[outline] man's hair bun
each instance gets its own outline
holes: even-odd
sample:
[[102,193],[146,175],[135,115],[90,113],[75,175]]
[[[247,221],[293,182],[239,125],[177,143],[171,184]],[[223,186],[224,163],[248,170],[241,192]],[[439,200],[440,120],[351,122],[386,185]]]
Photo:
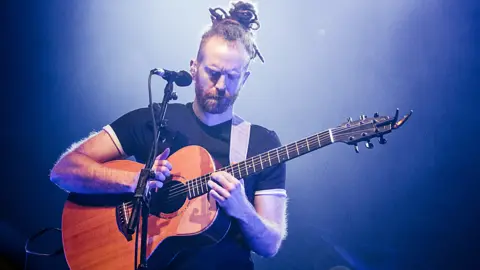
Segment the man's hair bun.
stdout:
[[224,9],[219,7],[215,8],[209,8],[210,16],[212,23],[212,25],[209,30],[202,35],[201,47],[207,38],[214,36],[221,36],[227,40],[240,40],[245,46],[249,54],[251,59],[253,59],[258,56],[263,63],[264,59],[255,43],[253,30],[258,30],[260,26],[258,19],[256,8],[252,3],[244,1],[236,1],[230,3],[234,6],[227,13]]
[[234,21],[238,23],[246,29],[244,30],[258,30],[260,26],[258,19],[257,13],[253,4],[243,1],[240,1],[232,3],[233,7],[227,13],[224,9],[220,8],[209,9],[211,16],[212,21],[214,25],[220,22]]

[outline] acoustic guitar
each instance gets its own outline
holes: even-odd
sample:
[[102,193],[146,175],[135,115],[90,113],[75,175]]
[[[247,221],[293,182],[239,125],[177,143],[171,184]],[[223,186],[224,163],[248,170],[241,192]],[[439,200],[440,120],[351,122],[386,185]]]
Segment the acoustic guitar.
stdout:
[[[212,172],[219,170],[228,172],[238,179],[252,175],[277,164],[288,161],[313,151],[338,142],[354,145],[358,153],[358,142],[365,142],[367,148],[372,148],[371,138],[379,138],[379,144],[386,144],[384,136],[403,125],[413,111],[398,120],[398,108],[394,117],[374,115],[371,119],[362,115],[359,120],[354,121],[350,118],[339,126],[328,129],[308,137],[249,158],[241,162],[225,167],[217,169],[214,161],[206,149],[198,146],[188,146],[177,151],[168,158],[173,167],[170,178],[155,194],[155,205],[151,205],[148,221],[147,244],[147,261],[149,266],[161,269],[167,266],[180,251],[189,248],[216,244],[224,238],[230,228],[231,220],[217,205],[215,200],[208,195],[209,189],[207,183]],[[70,193],[64,205],[62,216],[62,239],[64,252],[70,269],[106,270],[104,269],[129,270],[135,267],[135,244],[140,251],[140,241],[135,241],[135,234],[131,235],[127,234],[127,226],[132,207],[132,194],[98,195],[90,195]],[[137,172],[144,168],[144,164],[129,160],[116,160],[105,163],[106,167]]]

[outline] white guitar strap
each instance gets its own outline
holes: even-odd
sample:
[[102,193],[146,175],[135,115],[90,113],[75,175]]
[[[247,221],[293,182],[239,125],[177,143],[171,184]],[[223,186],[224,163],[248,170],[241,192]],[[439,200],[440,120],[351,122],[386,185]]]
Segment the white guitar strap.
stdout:
[[[250,131],[251,123],[234,114],[233,116],[232,123],[230,142],[230,154],[229,152],[230,164],[238,163],[245,160],[247,157],[248,148],[250,136]],[[243,183],[243,179],[239,179],[242,181]]]

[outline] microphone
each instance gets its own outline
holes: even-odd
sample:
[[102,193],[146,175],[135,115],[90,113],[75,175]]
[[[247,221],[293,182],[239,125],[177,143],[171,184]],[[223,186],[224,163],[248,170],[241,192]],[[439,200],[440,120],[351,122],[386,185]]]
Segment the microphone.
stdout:
[[168,81],[174,81],[179,87],[188,86],[192,83],[192,77],[188,72],[183,70],[178,72],[168,70],[160,68],[156,68],[151,70],[151,74],[154,74],[159,76]]

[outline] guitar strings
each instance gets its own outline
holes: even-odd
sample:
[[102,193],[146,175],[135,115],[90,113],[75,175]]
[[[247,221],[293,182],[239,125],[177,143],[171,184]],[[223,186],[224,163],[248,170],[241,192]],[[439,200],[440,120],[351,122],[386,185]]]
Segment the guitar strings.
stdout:
[[[176,196],[188,192],[189,189],[197,189],[197,191],[200,187],[203,191],[203,186],[205,186],[207,181],[210,180],[211,172],[205,175],[186,182],[188,183],[170,190],[177,193],[170,193],[169,196]],[[287,147],[284,146],[277,148],[278,154],[276,155],[283,155],[287,153],[287,150],[290,154],[291,150],[297,149],[296,145],[290,145]],[[233,174],[237,174],[241,169],[232,167],[236,164],[227,166],[216,171],[226,171],[231,168]],[[258,155],[253,157],[252,158],[252,165],[256,168],[258,164],[256,163],[262,159],[262,155]],[[329,137],[329,135],[324,135],[317,138],[319,139],[308,137],[309,144],[313,140],[315,141],[324,139]],[[193,182],[189,186],[188,182],[193,181]],[[276,151],[273,149],[268,152]],[[193,190],[192,193],[196,193]]]
[[[183,194],[192,192],[195,195],[196,192],[200,193],[200,188],[203,193],[203,187],[206,186],[207,191],[209,187],[206,183],[210,178],[211,173],[200,177],[189,181],[194,181],[189,186],[188,184],[177,187],[171,190],[173,192],[169,194],[167,199],[176,197]],[[296,150],[298,145],[293,143],[285,147],[286,146],[277,147],[278,155],[283,155],[292,150]],[[326,134],[321,136],[315,135],[309,137],[305,139],[309,145],[311,141],[316,141],[324,139],[330,136]],[[232,167],[232,173],[234,174],[238,173],[242,169],[233,168],[233,165],[222,168],[216,171],[225,171]],[[340,133],[345,133],[345,137],[353,133],[344,132],[347,130],[351,130],[357,127],[352,127],[350,128],[346,128],[340,131],[332,132],[333,135],[336,135]],[[260,161],[263,155],[258,155],[252,158],[252,164],[256,167],[254,162]],[[273,149],[268,152],[275,151],[275,149]],[[296,153],[299,154],[299,151]],[[282,149],[279,151],[278,149]]]
[[[182,185],[170,190],[174,192],[167,195],[167,203],[175,200],[178,196],[183,195],[189,191],[189,189],[201,187],[203,192],[203,187],[210,178],[211,172],[205,175],[198,178],[187,181],[187,185]],[[291,143],[287,147],[283,146],[276,148],[278,155],[283,155],[293,149],[297,149],[297,144]],[[321,136],[315,135],[311,136],[305,139],[309,145],[311,140],[316,141],[328,138],[330,134]],[[345,132],[345,130],[350,130],[356,127],[346,128],[340,131],[332,132],[332,135],[336,135],[340,133],[345,133],[345,136],[348,136],[354,133]],[[233,174],[237,173],[240,171],[232,166],[234,165],[230,165],[226,167],[222,168],[216,171],[225,171],[231,168]],[[255,162],[261,160],[262,154],[250,158],[252,159],[252,163],[255,167]],[[130,203],[126,203],[127,206],[131,206],[133,202],[128,202]],[[273,149],[268,152],[275,151],[275,149]],[[188,185],[189,182],[192,182],[192,184]],[[206,186],[207,190],[210,187]]]
[[[182,185],[173,189],[171,189],[172,193],[168,194],[167,202],[172,198],[191,192],[195,195],[196,192],[200,193],[200,188],[203,192],[204,185],[208,191],[208,187],[206,183],[210,178],[211,173],[192,180],[188,181],[186,185]],[[300,154],[300,149],[297,149],[299,144],[293,143],[286,146],[288,147],[283,146],[276,148],[277,152],[277,155],[283,155],[289,152],[297,150],[297,154]],[[330,134],[326,134],[321,136],[315,135],[306,138],[307,146],[313,141],[317,141],[325,139],[331,136]],[[222,168],[216,171],[225,171],[232,168],[232,173],[236,174],[240,172],[242,168],[235,168],[234,165],[230,165],[230,166]],[[352,134],[344,131],[349,130],[356,128],[355,126],[350,128],[344,128],[343,130],[331,132],[334,136],[340,133],[345,133],[345,136]],[[256,168],[256,162],[262,160],[264,154],[258,155],[252,158],[252,165]],[[276,150],[274,149],[267,152],[273,152]],[[300,148],[304,147],[306,146],[301,144]],[[192,184],[188,184],[190,181]]]
[[[210,178],[211,173],[206,174],[206,175],[187,181],[185,185],[181,185],[178,187],[171,189],[172,193],[168,194],[167,202],[173,201],[177,197],[191,191],[193,189],[193,193],[195,196],[195,188],[199,193],[201,187],[202,193],[204,185],[208,191],[207,181],[211,179]],[[276,149],[272,149],[267,152],[272,152],[276,150],[278,155],[283,155],[292,150],[297,150],[297,154],[300,154],[297,143],[292,143],[286,146],[277,147]],[[311,141],[319,141],[330,137],[330,134],[326,134],[319,136],[319,134],[315,134],[304,139],[307,143],[307,147]],[[337,135],[340,133],[345,133],[344,136],[348,136],[352,134],[351,132],[344,132],[350,130],[357,128],[358,127],[348,127],[341,130],[333,131],[331,135]],[[232,169],[232,173],[235,174],[240,172],[241,168],[234,168],[233,164],[216,171],[227,171],[228,169]],[[266,153],[252,157],[252,165],[256,168],[256,162],[262,160],[262,156]],[[298,142],[302,140],[298,140]],[[191,183],[190,185],[187,183]]]

